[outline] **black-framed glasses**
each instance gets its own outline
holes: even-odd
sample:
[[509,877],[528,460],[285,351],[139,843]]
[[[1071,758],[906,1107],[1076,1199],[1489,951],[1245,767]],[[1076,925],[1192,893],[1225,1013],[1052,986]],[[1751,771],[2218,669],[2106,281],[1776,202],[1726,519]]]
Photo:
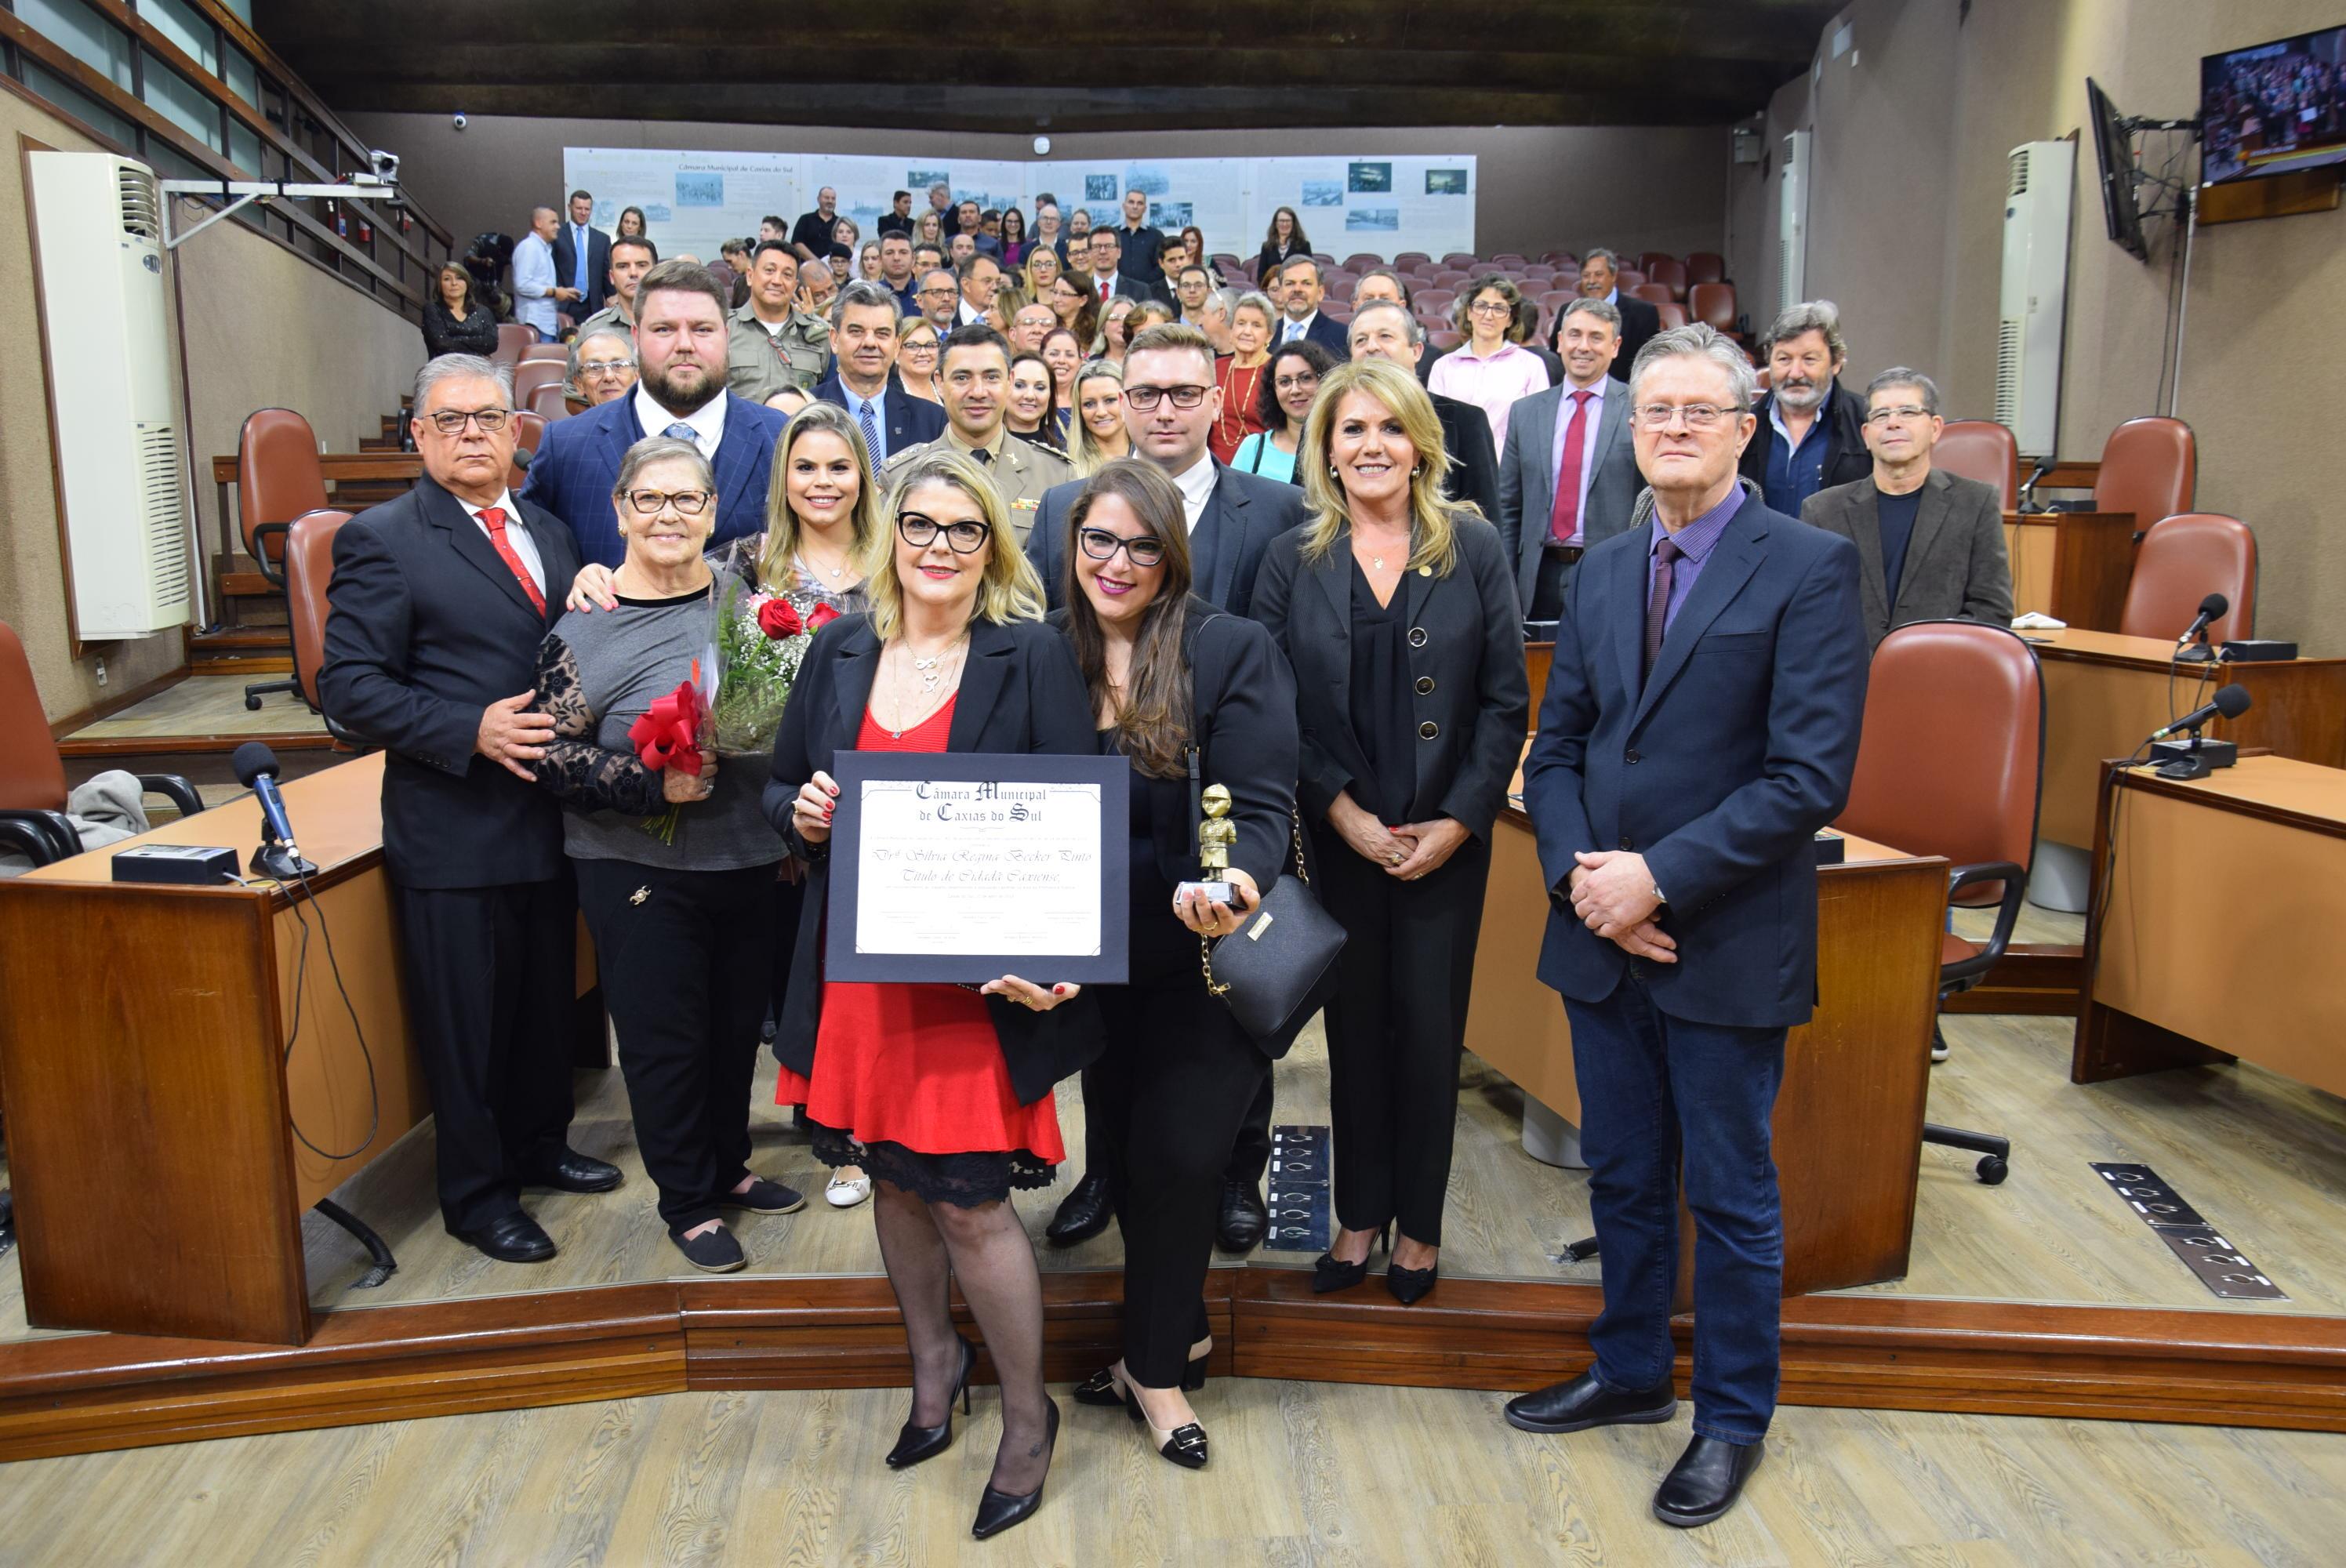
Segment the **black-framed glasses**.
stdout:
[[1468,307],[1469,313],[1480,315],[1508,315],[1513,313],[1513,306],[1505,300],[1476,300]]
[[990,524],[981,521],[964,520],[945,524],[919,513],[907,512],[898,514],[895,525],[900,537],[907,544],[917,549],[927,549],[943,535],[949,548],[956,555],[973,555],[986,544],[992,532]]
[[1176,409],[1194,410],[1200,406],[1211,388],[1204,385],[1186,384],[1173,387],[1126,386],[1123,396],[1136,411],[1150,412],[1158,407],[1161,400],[1169,398]]
[[441,434],[452,437],[461,435],[469,421],[484,433],[495,433],[504,429],[513,414],[510,409],[493,408],[472,411],[440,411],[426,416]]
[[1164,540],[1154,535],[1123,536],[1105,529],[1086,527],[1078,531],[1078,542],[1085,555],[1093,559],[1104,562],[1111,560],[1121,548],[1133,566],[1145,569],[1158,565],[1164,559],[1166,548]]
[[1308,370],[1281,375],[1274,379],[1274,386],[1279,392],[1285,392],[1317,387],[1321,378],[1317,372]]
[[631,509],[640,515],[655,515],[672,504],[679,514],[689,516],[700,514],[711,498],[710,492],[697,490],[667,493],[648,489],[627,492],[626,499]]

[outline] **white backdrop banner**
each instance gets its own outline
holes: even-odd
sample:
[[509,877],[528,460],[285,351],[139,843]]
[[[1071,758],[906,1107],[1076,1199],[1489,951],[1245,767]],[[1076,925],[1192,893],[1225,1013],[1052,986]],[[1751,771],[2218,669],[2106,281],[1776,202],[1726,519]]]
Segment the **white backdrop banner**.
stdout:
[[940,180],[987,209],[1018,205],[1031,220],[1037,194],[1056,195],[1065,214],[1083,206],[1096,223],[1120,224],[1122,198],[1136,188],[1148,197],[1151,223],[1171,233],[1192,224],[1205,232],[1209,250],[1252,258],[1280,206],[1295,208],[1314,249],[1338,257],[1474,250],[1476,159],[1473,155],[1010,161],[933,158],[570,148],[565,149],[565,188],[586,188],[596,197],[597,224],[609,228],[626,205],[641,206],[664,255],[684,249],[713,262],[722,238],[755,235],[760,218],[772,213],[791,221],[813,208],[816,190],[828,184],[868,239],[895,189],[911,190],[915,213],[926,209],[928,187]]

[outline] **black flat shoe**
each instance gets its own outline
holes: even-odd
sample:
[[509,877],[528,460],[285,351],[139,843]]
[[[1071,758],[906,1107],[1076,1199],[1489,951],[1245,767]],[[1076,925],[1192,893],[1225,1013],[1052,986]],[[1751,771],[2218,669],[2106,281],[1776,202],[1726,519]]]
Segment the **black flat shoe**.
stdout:
[[625,1178],[619,1166],[566,1147],[556,1158],[533,1166],[522,1173],[521,1186],[580,1194],[604,1193],[617,1188]]
[[1267,1232],[1269,1214],[1257,1188],[1253,1185],[1225,1180],[1217,1227],[1217,1240],[1222,1250],[1243,1254],[1260,1245]]
[[968,1340],[957,1335],[962,1355],[961,1368],[953,1393],[949,1395],[946,1420],[935,1427],[920,1427],[908,1420],[902,1426],[897,1442],[884,1459],[891,1469],[905,1469],[935,1456],[950,1447],[954,1437],[951,1405],[957,1397],[966,1416],[970,1408],[969,1381],[977,1359],[975,1349]]
[[1404,1306],[1414,1304],[1430,1293],[1438,1281],[1439,1261],[1434,1265],[1423,1269],[1411,1269],[1389,1263],[1385,1278],[1387,1288],[1395,1300]]
[[725,1273],[739,1271],[746,1266],[747,1258],[737,1239],[720,1221],[715,1229],[689,1238],[673,1229],[669,1232],[671,1239],[690,1264],[704,1272]]
[[801,1193],[782,1184],[757,1176],[746,1191],[722,1194],[715,1201],[718,1207],[770,1215],[792,1213],[804,1207],[807,1200]]
[[1113,1217],[1113,1207],[1105,1179],[1089,1172],[1080,1178],[1058,1207],[1045,1233],[1046,1239],[1056,1246],[1074,1246],[1102,1233]]
[[[1331,1253],[1324,1253],[1315,1261],[1312,1289],[1315,1294],[1327,1294],[1358,1286],[1367,1278],[1369,1258],[1365,1257],[1358,1263],[1345,1263],[1335,1259]],[[1390,1258],[1392,1227],[1389,1222],[1380,1237]],[[1378,1243],[1372,1241],[1371,1250],[1372,1257]]]
[[539,1263],[556,1257],[556,1247],[546,1231],[526,1214],[517,1212],[491,1220],[487,1225],[473,1230],[453,1230],[449,1232],[495,1260],[511,1263]]
[[1764,1457],[1764,1441],[1740,1445],[1696,1435],[1654,1495],[1653,1512],[1660,1522],[1678,1528],[1695,1528],[1717,1520],[1734,1507],[1744,1484]]
[[[1006,1494],[989,1486],[984,1489],[973,1526],[973,1535],[977,1539],[986,1539],[1025,1521],[1039,1509],[1044,1485],[1039,1481],[1033,1492],[1023,1495]],[[1055,1451],[1060,1412],[1056,1401],[1048,1401],[1046,1449]]]
[[1606,1389],[1590,1370],[1576,1378],[1509,1400],[1504,1410],[1506,1421],[1525,1431],[1554,1434],[1572,1432],[1612,1424],[1657,1424],[1672,1419],[1678,1406],[1674,1389],[1669,1383],[1647,1393],[1623,1394]]

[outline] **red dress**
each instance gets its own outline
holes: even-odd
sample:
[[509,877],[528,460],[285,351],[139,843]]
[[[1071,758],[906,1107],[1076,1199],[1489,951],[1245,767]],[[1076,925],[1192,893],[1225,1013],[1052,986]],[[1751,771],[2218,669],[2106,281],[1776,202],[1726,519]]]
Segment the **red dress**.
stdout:
[[[825,982],[811,1079],[784,1068],[779,1074],[777,1103],[805,1105],[805,1119],[818,1127],[817,1152],[838,1163],[864,1163],[906,1189],[934,1196],[925,1169],[906,1169],[902,1156],[1007,1156],[1010,1166],[1005,1186],[1046,1186],[1065,1152],[1052,1096],[1022,1106],[1014,1092],[997,1034],[982,995],[957,985]],[[860,751],[944,752],[956,698],[898,738],[866,713],[855,745]],[[948,1187],[966,1187],[969,1162],[954,1160]],[[852,1140],[856,1149],[840,1148],[823,1131]]]

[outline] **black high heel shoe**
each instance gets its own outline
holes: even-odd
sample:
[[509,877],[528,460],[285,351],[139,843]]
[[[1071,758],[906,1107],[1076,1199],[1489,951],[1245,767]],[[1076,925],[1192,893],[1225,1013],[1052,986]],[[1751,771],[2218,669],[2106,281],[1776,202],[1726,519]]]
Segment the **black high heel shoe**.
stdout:
[[[1074,1387],[1073,1397],[1078,1403],[1097,1408],[1123,1408],[1127,1402],[1117,1385],[1112,1366],[1100,1369]],[[1198,1392],[1205,1387],[1213,1341],[1209,1336],[1192,1344],[1179,1385],[1185,1392]]]
[[[1007,1494],[988,1486],[983,1492],[973,1526],[973,1536],[983,1541],[1030,1517],[1039,1508],[1044,1488],[1040,1481],[1033,1492],[1023,1495]],[[1061,1417],[1056,1400],[1046,1400],[1048,1407],[1046,1424],[1046,1451],[1055,1454],[1056,1440]]]
[[977,1359],[976,1349],[967,1339],[956,1335],[962,1352],[962,1366],[953,1391],[949,1396],[945,1420],[933,1427],[920,1427],[908,1420],[901,1429],[898,1441],[884,1459],[891,1469],[905,1469],[923,1461],[945,1451],[953,1443],[952,1401],[958,1397],[964,1415],[970,1412],[969,1381]]
[[[1367,1276],[1370,1258],[1366,1256],[1357,1263],[1337,1261],[1331,1253],[1324,1253],[1315,1261],[1312,1289],[1315,1294],[1328,1294],[1360,1285]],[[1380,1235],[1380,1240],[1390,1258],[1392,1224],[1390,1220]],[[1371,1251],[1372,1257],[1377,1242],[1372,1242]]]
[[1438,1257],[1434,1264],[1422,1269],[1406,1268],[1389,1261],[1385,1278],[1388,1290],[1396,1301],[1404,1306],[1413,1305],[1429,1294],[1438,1281],[1439,1265]]

